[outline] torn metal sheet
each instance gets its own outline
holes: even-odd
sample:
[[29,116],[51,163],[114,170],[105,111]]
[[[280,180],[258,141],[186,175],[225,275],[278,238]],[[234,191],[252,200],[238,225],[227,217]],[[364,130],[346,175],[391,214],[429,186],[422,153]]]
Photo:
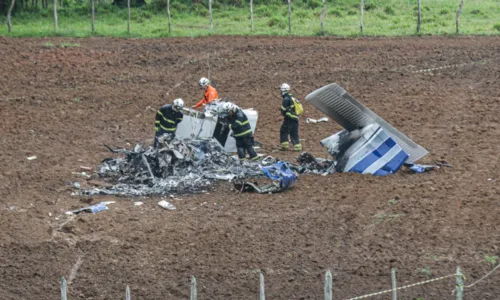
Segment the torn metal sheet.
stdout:
[[[223,145],[225,152],[236,152],[236,140],[230,134],[229,126],[221,121],[224,113],[221,108],[226,101],[224,100],[210,102],[205,108],[204,112],[200,112],[192,109],[186,108],[183,109],[184,114],[183,121],[178,124],[176,134],[179,139],[200,139],[215,138]],[[251,109],[242,109],[249,121],[252,132],[255,132],[258,118],[258,112],[250,108]]]
[[334,82],[310,93],[305,99],[334,120],[350,132],[364,128],[375,124],[381,127],[408,155],[407,163],[413,163],[428,154],[428,151],[394,128],[384,120],[355,99],[341,87]]

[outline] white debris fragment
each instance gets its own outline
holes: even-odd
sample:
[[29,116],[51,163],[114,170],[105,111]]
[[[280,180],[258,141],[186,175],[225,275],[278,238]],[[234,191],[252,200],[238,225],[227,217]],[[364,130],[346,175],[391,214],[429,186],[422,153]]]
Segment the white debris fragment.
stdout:
[[31,161],[32,160],[38,159],[37,158],[37,156],[30,156],[26,158]]
[[163,200],[159,202],[158,203],[159,206],[168,210],[176,210],[176,207],[170,203],[164,200]]
[[144,204],[143,202],[139,201],[135,202],[134,201],[134,206],[140,206]]
[[330,120],[326,117],[322,117],[324,118],[317,119],[307,118],[306,121],[307,124],[311,123],[315,124],[316,123],[327,122]]

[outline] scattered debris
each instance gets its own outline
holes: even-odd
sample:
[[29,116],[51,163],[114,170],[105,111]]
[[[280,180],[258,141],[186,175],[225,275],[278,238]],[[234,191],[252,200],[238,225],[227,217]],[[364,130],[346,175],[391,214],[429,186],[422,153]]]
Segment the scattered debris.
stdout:
[[326,117],[321,118],[316,120],[316,119],[307,118],[306,121],[307,124],[314,123],[312,124],[324,122],[328,122],[330,120]]
[[26,158],[31,161],[32,160],[38,159],[37,158],[37,156],[30,156]]
[[[136,145],[132,150],[120,149],[116,150],[106,146],[111,152],[123,155],[126,157],[106,158],[96,170],[100,177],[113,184],[111,187],[103,186],[75,192],[74,195],[116,195],[135,196],[158,195],[169,195],[173,193],[197,193],[204,192],[218,180],[231,181],[239,178],[266,177],[256,162],[241,162],[225,152],[220,143],[215,139],[187,139],[183,140],[175,139],[170,141],[160,138],[160,145],[158,149]],[[274,163],[275,159],[267,158],[261,162],[262,165]]]
[[134,201],[134,206],[140,206],[144,204],[143,202],[139,201],[135,202]]
[[297,161],[300,165],[298,167],[292,166],[292,169],[294,169],[300,173],[309,173],[321,175],[325,175],[332,174],[336,172],[335,168],[336,164],[335,160],[330,160],[313,157],[315,156],[308,152],[303,152],[297,157]]
[[110,201],[106,202],[101,202],[97,204],[87,207],[72,211],[67,211],[66,213],[67,215],[78,214],[83,212],[87,212],[96,213],[100,211],[107,210],[108,210],[107,204],[108,205],[116,202],[114,201]]
[[412,171],[416,173],[422,173],[440,168],[439,166],[435,165],[429,165],[411,164],[403,164]]
[[85,172],[72,172],[71,174],[77,177],[91,178],[92,177]]
[[257,183],[243,180],[238,182],[234,183],[235,188],[240,191],[263,193],[276,193],[281,192],[288,189],[293,186],[296,181],[297,177],[294,173],[290,168],[287,163],[283,162],[278,162],[268,167],[261,167],[262,171],[270,179],[274,181],[262,186],[258,186]]
[[80,165],[80,169],[84,171],[92,171],[92,168],[91,167],[81,166]]
[[159,202],[158,203],[159,206],[168,210],[176,210],[176,207],[172,204],[164,200],[163,200]]

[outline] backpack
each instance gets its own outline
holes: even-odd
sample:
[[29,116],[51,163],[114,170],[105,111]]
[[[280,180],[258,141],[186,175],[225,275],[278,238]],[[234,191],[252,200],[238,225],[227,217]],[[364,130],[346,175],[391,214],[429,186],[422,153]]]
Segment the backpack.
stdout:
[[302,105],[295,97],[291,97],[294,105],[295,114],[298,116],[304,113],[304,110]]

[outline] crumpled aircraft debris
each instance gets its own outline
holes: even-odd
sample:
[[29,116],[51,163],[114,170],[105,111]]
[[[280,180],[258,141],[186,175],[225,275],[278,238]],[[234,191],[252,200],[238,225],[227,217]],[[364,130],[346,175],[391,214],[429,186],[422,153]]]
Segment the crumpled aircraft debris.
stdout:
[[239,181],[235,181],[234,185],[237,190],[248,192],[255,192],[263,194],[266,193],[278,193],[288,189],[294,185],[297,179],[297,175],[292,171],[287,163],[282,161],[279,161],[267,167],[261,165],[260,167],[262,171],[269,179],[273,180],[271,183],[259,186],[257,183],[244,180]]
[[[107,148],[114,153],[123,155],[123,157],[105,159],[97,168],[97,173],[101,177],[114,185],[110,187],[96,187],[85,190],[74,191],[73,195],[114,195],[133,196],[166,195],[173,193],[197,193],[205,191],[212,186],[218,180],[231,181],[236,179],[257,178],[266,176],[258,163],[248,162],[241,162],[236,158],[225,152],[220,143],[215,138],[205,139],[186,139],[182,140],[176,139],[168,141],[161,136],[159,149],[137,145],[132,150]],[[268,157],[261,161],[260,165],[270,165],[276,161]]]
[[384,120],[356,100],[341,87],[336,84],[330,84],[308,94],[305,99],[342,126],[344,130],[322,140],[321,143],[335,159],[335,171],[340,172],[355,172],[364,174],[383,175],[392,174],[399,170],[404,163],[412,164],[429,153],[428,151],[394,128]]
[[109,201],[105,202],[101,202],[97,204],[93,205],[83,208],[77,210],[65,212],[69,215],[74,214],[78,214],[83,212],[87,212],[96,213],[100,211],[107,210],[108,210],[107,204],[108,205],[116,202],[114,201]]

